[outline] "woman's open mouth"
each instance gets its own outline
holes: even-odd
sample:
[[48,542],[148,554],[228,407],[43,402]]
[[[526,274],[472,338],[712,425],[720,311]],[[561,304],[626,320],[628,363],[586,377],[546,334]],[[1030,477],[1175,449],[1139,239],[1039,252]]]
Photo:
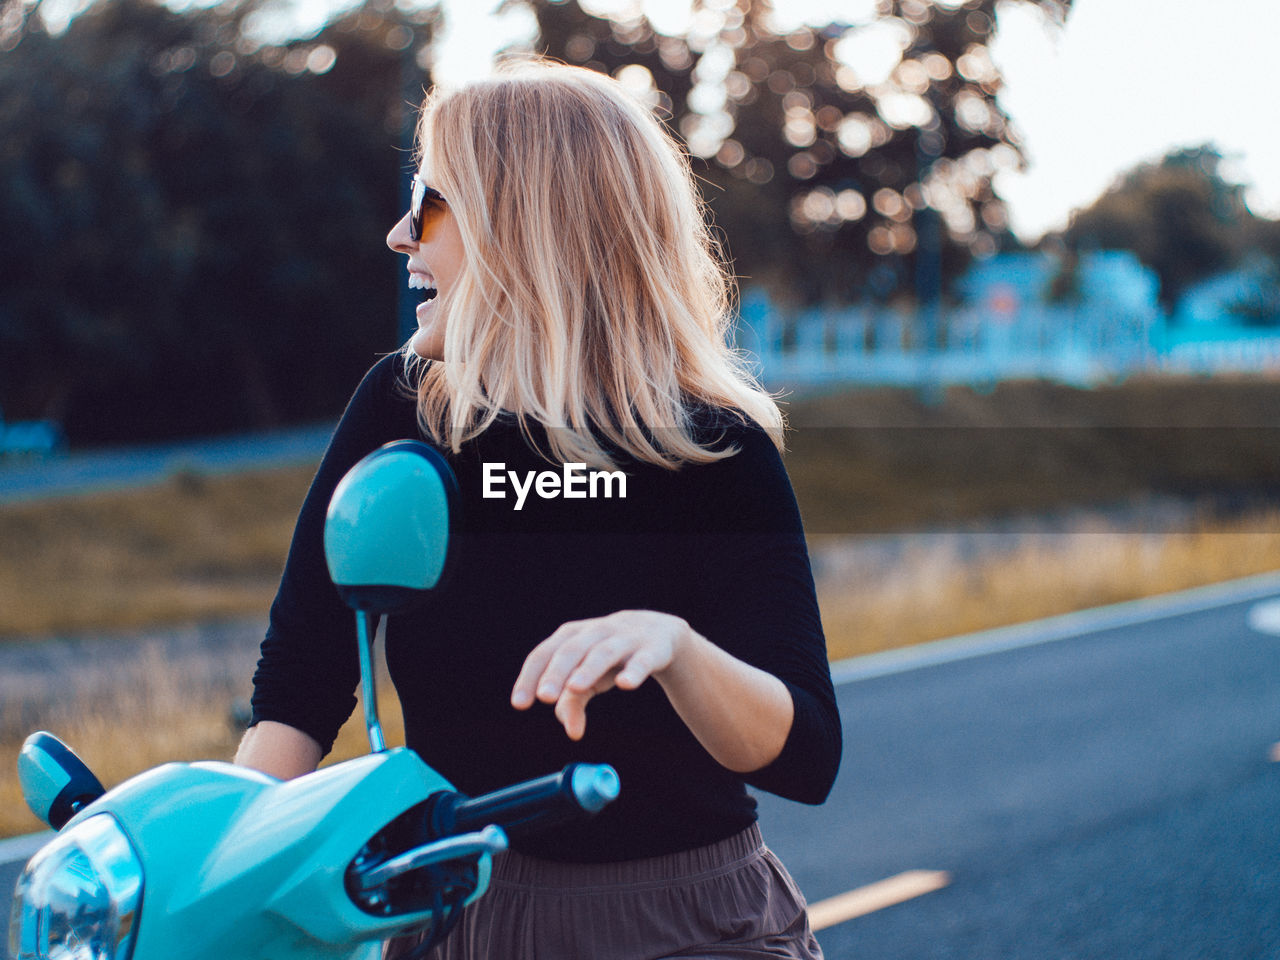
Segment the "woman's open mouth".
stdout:
[[419,273],[410,273],[408,284],[409,288],[422,291],[423,303],[428,302],[434,299],[437,295],[437,289],[434,283],[434,279],[428,275]]

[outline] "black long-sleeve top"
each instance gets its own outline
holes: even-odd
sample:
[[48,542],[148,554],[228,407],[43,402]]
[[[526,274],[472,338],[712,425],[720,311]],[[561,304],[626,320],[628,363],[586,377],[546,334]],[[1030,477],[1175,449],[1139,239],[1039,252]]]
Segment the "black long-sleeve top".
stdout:
[[[701,438],[740,448],[731,458],[672,471],[624,457],[625,498],[599,485],[596,498],[543,498],[531,489],[519,511],[509,478],[505,498],[484,497],[484,463],[502,463],[523,480],[528,472],[562,471],[532,449],[513,417],[505,415],[456,454],[441,448],[459,480],[459,514],[448,579],[421,607],[388,619],[385,652],[404,715],[407,744],[465,793],[474,794],[554,771],[571,761],[608,762],[620,773],[622,796],[598,816],[515,844],[524,854],[567,861],[611,861],[658,855],[715,842],[749,826],[756,808],[744,783],[805,803],[822,803],[834,782],[841,750],[841,731],[798,507],[777,450],[762,428],[717,410],[702,409],[696,416]],[[794,701],[794,723],[779,757],[763,769],[740,775],[718,765],[683,724],[654,679],[632,692],[612,690],[589,701],[584,739],[571,742],[547,704],[516,711],[509,696],[527,653],[564,623],[625,609],[649,609],[675,614],[731,654],[782,679]],[[420,438],[414,399],[403,386],[403,359],[395,354],[376,364],[359,386],[337,427],[301,511],[254,678],[253,721],[282,721],[311,735],[327,751],[354,706],[359,673],[353,615],[342,603],[327,574],[322,543],[325,509],[337,481],[363,456],[389,440]]]

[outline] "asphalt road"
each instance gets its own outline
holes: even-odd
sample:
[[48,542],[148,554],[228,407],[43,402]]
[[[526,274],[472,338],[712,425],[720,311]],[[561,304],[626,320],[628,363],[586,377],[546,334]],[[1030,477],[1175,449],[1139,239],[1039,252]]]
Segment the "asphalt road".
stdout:
[[1065,618],[850,667],[839,689],[846,743],[841,776],[827,805],[813,810],[762,797],[765,836],[788,864],[811,903],[912,869],[946,871],[951,883],[937,891],[819,932],[827,957],[866,960],[939,958],[1187,960],[1280,958],[1280,766],[1270,755],[1280,736],[1280,638],[1248,625],[1260,602],[1280,594],[1280,579],[1268,578]]
[[[1076,615],[839,665],[836,671],[847,742],[841,775],[829,803],[816,809],[761,797],[764,832],[813,904],[912,870],[946,871],[944,888],[825,928],[818,936],[831,960],[903,958],[1161,960],[1280,960],[1280,763],[1271,758],[1280,734],[1280,635],[1280,578],[1274,576]],[[19,863],[0,866],[0,889],[10,890]]]
[[0,458],[0,504],[129,488],[160,481],[176,472],[189,471],[212,474],[318,462],[333,430],[332,421],[279,431],[200,439],[173,443],[78,452],[64,456],[13,462]]

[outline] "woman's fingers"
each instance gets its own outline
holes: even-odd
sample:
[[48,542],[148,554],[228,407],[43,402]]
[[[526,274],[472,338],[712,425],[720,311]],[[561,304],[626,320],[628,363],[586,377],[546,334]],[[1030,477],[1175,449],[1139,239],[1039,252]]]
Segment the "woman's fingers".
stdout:
[[540,657],[540,652],[543,645],[539,645],[526,659],[512,689],[511,700],[512,706],[518,709],[525,709],[532,705],[535,698],[534,691],[536,682],[551,654],[547,652]]
[[584,736],[586,723],[586,706],[590,699],[598,693],[603,692],[614,686],[612,672],[588,690],[577,690],[566,688],[555,703],[554,714],[561,723],[570,739],[579,740]]
[[536,697],[544,703],[555,703],[573,678],[576,682],[572,685],[580,691],[589,689],[611,665],[608,661],[611,652],[617,645],[617,638],[611,637],[607,628],[596,620],[583,624],[556,645],[540,676],[536,679]]
[[634,643],[633,639],[612,632],[602,621],[582,621],[564,625],[529,654],[513,689],[512,704],[521,708],[529,706],[535,698],[545,703],[555,703],[568,685],[579,691],[591,688],[626,657]]
[[631,690],[636,689],[656,671],[667,665],[669,657],[663,658],[663,651],[641,646],[626,662],[615,678],[615,683],[620,689]]
[[[557,655],[561,655],[561,662],[572,654],[574,649],[581,650],[584,643],[583,628],[586,621],[574,621],[563,625],[533,649],[527,657],[513,687],[511,702],[517,709],[524,709],[533,704],[535,698],[553,703],[560,689],[546,674]],[[544,689],[548,691],[548,696],[543,695]]]
[[536,700],[555,705],[554,713],[572,740],[580,739],[585,733],[585,710],[590,698],[615,686],[627,690],[635,690],[650,677],[671,664],[675,652],[671,635],[674,626],[684,623],[668,615],[645,611],[621,611],[606,617],[566,623],[531,651],[524,663],[512,691],[511,704],[518,709],[528,709]]
[[568,737],[572,740],[580,740],[585,734],[586,716],[585,711],[586,703],[590,698],[590,694],[583,694],[566,691],[557,702],[554,712],[556,717],[562,724]]
[[605,689],[612,685],[612,676],[631,653],[635,645],[634,638],[614,635],[599,640],[589,648],[581,659],[573,668],[563,685],[574,692],[593,690],[602,679],[608,676],[610,681]]

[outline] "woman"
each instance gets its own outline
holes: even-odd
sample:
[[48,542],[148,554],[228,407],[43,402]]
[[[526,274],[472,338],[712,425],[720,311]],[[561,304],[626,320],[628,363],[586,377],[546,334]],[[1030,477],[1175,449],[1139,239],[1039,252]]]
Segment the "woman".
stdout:
[[433,95],[423,109],[413,206],[386,239],[407,261],[410,286],[425,291],[414,338],[368,373],[340,422],[302,510],[255,679],[254,720],[236,760],[285,778],[314,770],[353,707],[357,673],[351,618],[326,578],[321,541],[325,506],[338,478],[363,455],[392,438],[423,437],[445,453],[459,478],[461,527],[450,581],[422,608],[390,619],[386,656],[404,712],[407,744],[466,793],[482,792],[580,760],[613,763],[622,779],[622,797],[596,818],[523,840],[496,861],[491,887],[437,952],[438,957],[821,956],[796,887],[760,838],[748,784],[812,804],[824,801],[839,765],[840,729],[799,515],[779,454],[782,425],[778,410],[726,345],[729,286],[701,212],[688,163],[649,112],[607,76],[559,65],[524,63],[451,93]]

